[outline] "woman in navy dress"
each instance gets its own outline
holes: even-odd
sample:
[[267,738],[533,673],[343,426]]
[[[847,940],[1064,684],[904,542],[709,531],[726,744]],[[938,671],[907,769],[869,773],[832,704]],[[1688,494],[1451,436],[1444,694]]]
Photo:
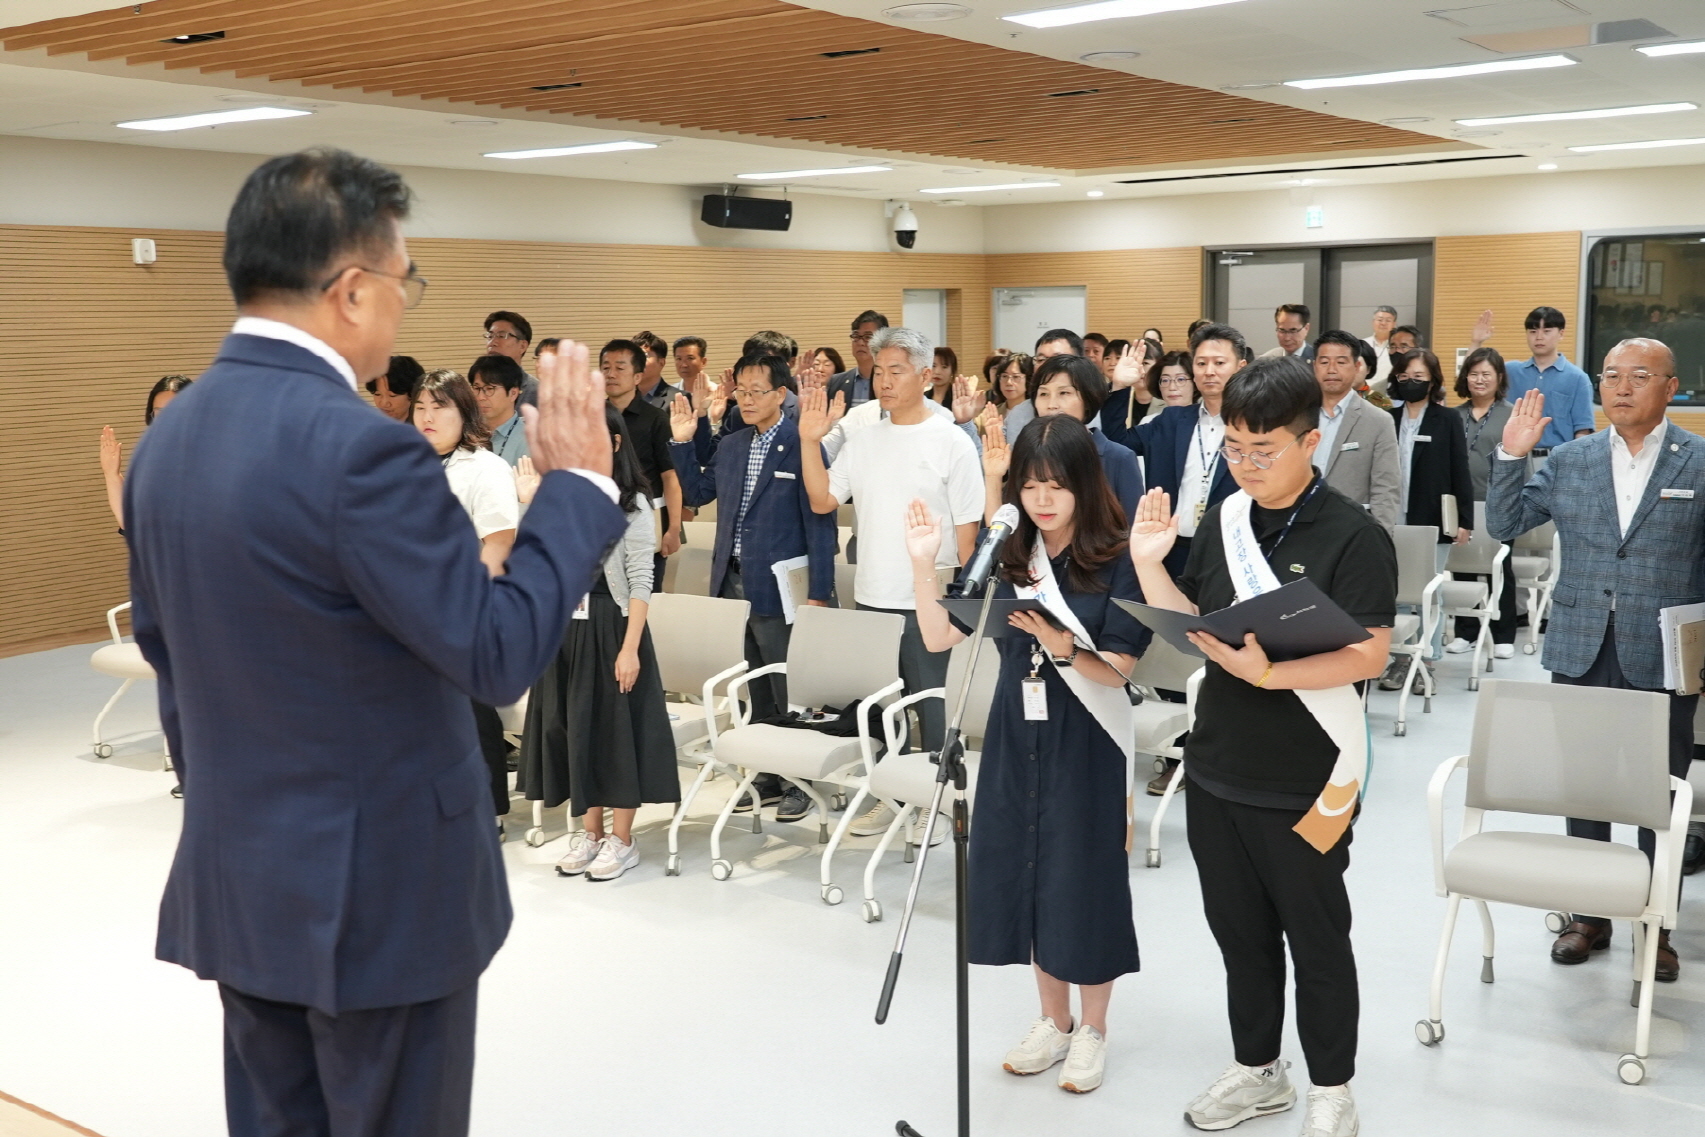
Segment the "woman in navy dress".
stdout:
[[[982,965],[1031,964],[1036,974],[1042,1013],[1002,1065],[1014,1074],[1039,1074],[1064,1059],[1059,1085],[1085,1093],[1101,1083],[1107,1008],[1116,977],[1139,969],[1126,855],[1126,757],[1121,745],[1061,676],[1069,668],[1083,681],[1105,688],[1128,717],[1123,678],[1148,642],[1149,631],[1111,602],[1142,597],[1126,555],[1128,528],[1088,430],[1074,418],[1056,414],[1032,420],[1012,446],[1005,500],[1021,509],[1019,524],[1002,549],[995,597],[1012,598],[1040,584],[1073,614],[1102,659],[1034,612],[1016,612],[1009,621],[1021,634],[996,638],[1000,670],[981,757],[969,850],[970,959]],[[932,568],[941,530],[922,502],[913,502],[908,519],[908,551],[913,561],[918,618],[926,647],[944,651],[965,637],[936,602],[941,593]],[[1023,686],[1034,675],[1045,685],[1046,718],[1027,718]],[[1032,556],[1045,559],[1052,581],[1037,576]],[[1072,985],[1079,986],[1080,1018],[1071,1018]],[[1102,708],[1118,730],[1119,708]],[[1007,459],[1005,450],[987,457],[995,465]]]

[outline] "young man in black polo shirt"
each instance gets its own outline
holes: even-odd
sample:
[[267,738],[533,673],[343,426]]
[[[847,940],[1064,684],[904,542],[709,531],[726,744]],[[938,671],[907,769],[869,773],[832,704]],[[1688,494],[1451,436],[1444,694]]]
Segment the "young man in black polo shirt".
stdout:
[[1342,876],[1349,863],[1350,824],[1366,769],[1366,728],[1355,683],[1376,678],[1384,667],[1395,613],[1396,561],[1391,538],[1362,508],[1324,484],[1312,464],[1322,392],[1305,364],[1285,357],[1259,360],[1229,380],[1224,392],[1225,458],[1241,490],[1206,512],[1176,584],[1161,565],[1179,529],[1164,491],[1151,491],[1138,506],[1130,551],[1148,603],[1181,611],[1213,611],[1305,575],[1366,629],[1370,639],[1334,652],[1279,663],[1269,659],[1253,634],[1237,649],[1204,634],[1191,637],[1209,658],[1186,751],[1188,830],[1208,920],[1224,958],[1236,1063],[1189,1105],[1185,1117],[1198,1129],[1217,1130],[1293,1106],[1296,1096],[1279,1055],[1285,1006],[1286,944],[1295,968],[1298,1029],[1312,1081],[1303,1137],[1354,1137],[1359,1123],[1347,1083],[1353,1077],[1359,1004],[1349,902]]
[[666,558],[679,550],[683,517],[681,485],[667,447],[672,437],[668,413],[639,398],[638,384],[646,365],[646,351],[632,340],[611,340],[601,349],[599,363],[609,401],[621,415],[638,459],[647,476],[651,497],[663,499],[661,544],[655,560],[655,590],[661,591]]

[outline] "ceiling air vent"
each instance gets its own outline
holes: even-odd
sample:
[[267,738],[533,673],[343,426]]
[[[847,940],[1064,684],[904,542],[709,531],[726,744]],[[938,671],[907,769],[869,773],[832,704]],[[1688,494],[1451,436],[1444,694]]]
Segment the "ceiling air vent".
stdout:
[[1088,95],[1099,93],[1100,89],[1094,88],[1082,89],[1048,93],[1047,97],[1056,98],[1072,97]]
[[213,32],[188,34],[171,37],[160,41],[161,43],[179,45],[193,44],[226,39],[226,32],[222,30]]
[[834,59],[878,53],[882,50],[879,46],[870,48],[832,51],[819,53],[823,58]]
[[566,83],[550,84],[532,86],[531,89],[538,92],[547,92],[568,89],[579,88],[584,85],[579,82],[570,82]]

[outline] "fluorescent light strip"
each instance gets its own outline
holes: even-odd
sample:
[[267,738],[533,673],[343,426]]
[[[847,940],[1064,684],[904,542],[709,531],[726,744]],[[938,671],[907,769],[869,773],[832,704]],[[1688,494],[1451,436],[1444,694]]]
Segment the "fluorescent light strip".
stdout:
[[1505,72],[1554,68],[1575,65],[1579,61],[1567,55],[1558,54],[1527,58],[1349,76],[1288,81],[1283,85],[1308,90],[1394,83],[1423,80],[1467,77]]
[[747,180],[779,180],[850,174],[882,172],[890,171],[892,167],[880,165],[866,165],[849,167],[814,169],[761,173],[745,173],[736,175],[737,178]]
[[1034,28],[1052,28],[1094,22],[1143,16],[1167,12],[1197,9],[1234,3],[1242,0],[1101,0],[1097,2],[1037,10],[1007,15],[1001,19]]
[[923,189],[918,192],[928,194],[948,194],[1030,189],[1057,187],[1062,183],[1053,180],[1044,182],[1030,182]]
[[1474,127],[1508,124],[1541,123],[1574,120],[1604,119],[1628,116],[1656,114],[1698,110],[1698,105],[1690,102],[1675,102],[1624,107],[1565,112],[1553,112],[1506,116],[1463,119],[1454,120],[1460,125]]
[[1683,139],[1668,139],[1634,142],[1573,146],[1567,147],[1571,152],[1586,153],[1609,151],[1655,149],[1699,145],[1705,145],[1705,138],[1685,138]]
[[504,159],[528,159],[656,148],[657,144],[630,140],[592,143],[550,148],[484,153],[484,157]]
[[214,126],[241,122],[298,117],[313,113],[305,110],[262,106],[225,111],[175,116],[162,118],[119,122],[116,126],[127,129],[154,131],[172,131]]
[[1705,41],[1686,42],[1639,46],[1635,50],[1650,57],[1659,57],[1688,54],[1705,53]]

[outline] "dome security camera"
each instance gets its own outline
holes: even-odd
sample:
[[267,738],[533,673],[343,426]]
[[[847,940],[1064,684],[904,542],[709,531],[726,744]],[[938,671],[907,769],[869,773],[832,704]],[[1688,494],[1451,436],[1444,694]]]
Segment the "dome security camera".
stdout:
[[906,203],[899,203],[892,213],[892,227],[896,243],[903,249],[913,249],[917,240],[918,221],[916,216]]

